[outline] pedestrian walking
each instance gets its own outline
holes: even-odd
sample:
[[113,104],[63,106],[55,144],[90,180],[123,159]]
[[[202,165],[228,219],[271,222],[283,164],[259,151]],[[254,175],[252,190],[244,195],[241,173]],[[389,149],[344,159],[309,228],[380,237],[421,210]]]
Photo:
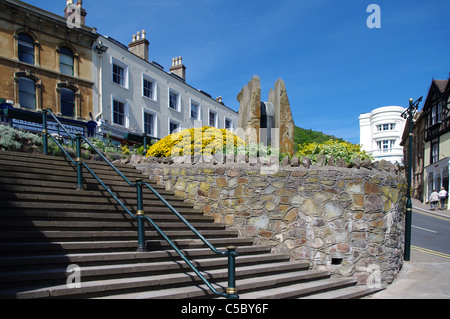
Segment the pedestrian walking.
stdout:
[[442,187],[439,193],[440,202],[441,208],[441,210],[445,210],[445,203],[448,197],[448,192],[444,189],[446,188]]
[[440,199],[439,197],[439,193],[435,190],[433,190],[429,197],[429,201],[431,208],[431,210],[435,210]]

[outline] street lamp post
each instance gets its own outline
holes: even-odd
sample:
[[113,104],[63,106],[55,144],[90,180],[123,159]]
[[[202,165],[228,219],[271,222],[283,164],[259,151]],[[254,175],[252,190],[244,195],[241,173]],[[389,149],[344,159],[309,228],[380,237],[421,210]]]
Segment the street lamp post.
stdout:
[[415,103],[413,99],[409,99],[409,107],[402,115],[402,117],[408,120],[409,130],[409,144],[408,155],[407,178],[407,205],[406,209],[405,232],[405,242],[404,261],[410,261],[411,243],[412,216],[412,201],[411,197],[412,177],[412,167],[413,145],[413,119],[417,111],[420,102],[422,101],[423,97],[420,97]]

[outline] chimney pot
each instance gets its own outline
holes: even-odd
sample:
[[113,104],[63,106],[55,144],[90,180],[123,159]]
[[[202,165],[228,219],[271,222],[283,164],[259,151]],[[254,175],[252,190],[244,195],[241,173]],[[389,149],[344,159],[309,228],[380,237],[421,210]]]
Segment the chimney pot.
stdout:
[[[85,25],[85,21],[87,14],[86,10],[83,8],[82,7],[82,0],[78,0],[76,5],[78,6],[81,12],[81,14],[80,21],[81,25]],[[74,4],[74,1],[72,0],[66,0],[66,6],[64,12],[64,16],[67,20],[72,13],[72,11],[69,12],[68,8],[69,6]]]
[[171,72],[181,78],[185,81],[186,79],[186,67],[183,65],[181,56],[180,56],[172,59],[172,66],[170,69]]
[[142,33],[138,30],[136,34],[134,34],[132,38],[132,42],[128,45],[130,52],[134,53],[136,55],[145,60],[149,60],[149,42],[146,38],[146,31],[142,29]]

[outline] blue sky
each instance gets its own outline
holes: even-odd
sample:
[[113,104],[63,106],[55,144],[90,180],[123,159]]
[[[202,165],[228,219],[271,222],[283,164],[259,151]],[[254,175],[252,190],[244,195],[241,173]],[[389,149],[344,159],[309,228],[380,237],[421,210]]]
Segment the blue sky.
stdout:
[[[150,59],[169,69],[172,57],[183,56],[183,63],[187,66],[186,77],[189,84],[214,96],[222,96],[225,104],[237,111],[240,106],[236,98],[241,89],[255,75],[261,76],[262,100],[267,100],[269,91],[279,77],[285,81],[296,126],[333,135],[359,144],[359,115],[383,106],[397,105],[407,107],[409,98],[425,97],[433,79],[448,79],[450,70],[450,29],[448,17],[450,0],[276,0],[112,0],[108,1],[86,0],[82,2],[88,13],[86,25],[97,28],[102,35],[108,35],[127,45],[138,30],[146,29],[150,45]],[[63,14],[66,0],[26,0],[26,2],[57,14]],[[381,29],[369,29],[366,22],[371,13],[366,11],[369,4],[377,4],[381,9]]]

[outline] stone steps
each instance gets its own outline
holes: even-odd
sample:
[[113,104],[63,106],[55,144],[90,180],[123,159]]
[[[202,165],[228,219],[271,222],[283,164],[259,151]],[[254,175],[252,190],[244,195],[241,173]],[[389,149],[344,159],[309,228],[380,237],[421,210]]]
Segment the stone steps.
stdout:
[[[37,210],[22,210],[19,212],[10,209],[0,212],[0,218],[6,218],[4,222],[11,220],[28,220],[32,217],[34,221],[81,221],[97,222],[106,221],[134,221],[128,214],[119,214],[111,212],[102,213],[92,212],[47,211]],[[156,222],[178,222],[179,218],[173,214],[165,213],[148,213],[147,216]],[[185,214],[184,218],[193,223],[198,222],[210,222],[214,221],[214,218],[210,216],[206,216],[196,213],[191,214]]]
[[331,289],[339,289],[353,286],[357,284],[357,279],[353,278],[331,278],[327,277],[320,280],[301,282],[294,282],[287,285],[274,285],[277,287],[241,294],[240,299],[288,299],[299,298],[317,293],[321,293]]
[[[74,231],[78,230],[83,231],[91,231],[98,230],[100,231],[106,228],[116,230],[120,230],[125,231],[129,230],[131,224],[136,227],[135,223],[130,221],[116,222],[106,221],[40,221],[14,220],[11,219],[7,220],[0,220],[0,231],[4,232],[32,230],[38,228],[42,231],[63,230],[69,230]],[[223,224],[192,222],[191,225],[198,230],[225,230],[225,225]],[[161,222],[157,224],[160,229],[169,231],[184,228],[185,224],[181,222]]]
[[[87,241],[73,242],[69,241],[65,242],[50,242],[0,243],[0,251],[3,257],[20,256],[33,256],[52,255],[64,253],[64,255],[73,254],[104,252],[136,252],[137,240],[124,241]],[[233,245],[239,247],[252,245],[253,241],[251,239],[239,238],[213,238],[208,241],[216,247],[224,247],[228,245]],[[180,249],[199,249],[204,247],[204,243],[198,239],[173,239],[174,244]],[[149,239],[146,244],[151,251],[165,251],[171,248],[165,240]]]
[[[21,185],[15,180],[10,179],[8,182],[3,183],[4,189],[2,196],[9,198],[14,194],[14,196],[21,194],[48,195],[56,195],[65,196],[69,195],[74,198],[83,198],[89,196],[89,197],[104,198],[105,196],[105,191],[95,190],[85,190],[74,192],[71,184],[68,188],[59,187],[56,189],[50,185],[31,186]],[[124,188],[119,190],[123,199],[131,200],[136,200],[136,192],[129,187],[122,187]],[[161,189],[157,189],[159,194],[164,195],[164,198],[173,202],[182,202],[185,200],[180,197],[174,196],[172,192]],[[144,191],[145,199],[158,199],[150,190]],[[6,178],[1,179],[6,181]]]
[[[185,298],[217,298],[212,293],[160,235],[147,224],[145,233],[148,252],[137,252],[137,235],[136,222],[111,197],[88,172],[83,173],[85,190],[76,191],[76,174],[73,165],[64,158],[0,151],[0,298],[34,299],[39,298],[105,298],[138,299]],[[289,255],[271,253],[270,248],[253,246],[253,239],[240,238],[236,230],[227,230],[225,224],[215,223],[213,217],[204,216],[203,212],[141,174],[131,166],[116,165],[133,183],[138,178],[142,178],[151,185],[213,245],[224,252],[227,246],[234,245],[238,247],[236,274],[238,291],[242,298],[295,298],[317,292],[319,296],[331,296],[329,290],[335,288],[352,287],[345,296],[354,297],[368,292],[362,289],[356,289],[354,280],[344,279],[330,279],[330,272],[309,270],[309,264],[289,261]],[[219,291],[226,291],[228,273],[226,257],[216,255],[164,205],[148,189],[144,188],[144,211],[166,234],[182,252]],[[89,161],[90,166],[122,201],[131,212],[136,212],[136,189],[132,188],[105,163]],[[71,289],[66,282],[70,276],[69,265],[76,265],[80,267],[81,288]]]
[[[85,204],[93,202],[92,197],[80,194],[76,196],[69,195],[39,194],[21,193],[1,192],[0,198],[11,203],[17,202],[21,203],[26,202],[34,202],[38,201],[46,203],[72,203]],[[143,203],[147,206],[155,207],[159,206],[164,207],[166,206],[158,199],[149,199],[145,198]],[[173,207],[178,208],[190,208],[193,206],[183,201],[173,200]],[[103,197],[99,197],[95,199],[95,205],[105,204],[109,205],[111,202],[110,198]],[[136,204],[136,198],[124,198],[122,195],[121,202],[127,206],[134,205]]]
[[373,294],[383,289],[379,288],[370,288],[365,285],[360,285],[356,286],[345,287],[345,289],[335,289],[319,293],[312,294],[300,299],[316,299],[314,300],[321,299],[325,300],[336,299],[358,299],[363,297],[369,295]]
[[[137,231],[120,231],[112,229],[113,230],[101,231],[74,231],[70,230],[66,231],[62,230],[52,231],[18,231],[0,232],[0,243],[21,242],[28,242],[37,240],[64,241],[82,241],[87,240],[92,241],[101,240],[99,241],[110,240],[134,240],[137,236]],[[199,230],[199,233],[207,239],[214,238],[226,238],[237,237],[237,231],[209,230]],[[178,231],[180,230],[175,230],[171,231],[166,231],[165,233],[170,239],[185,238],[194,239],[198,237],[189,230]],[[155,231],[146,231],[144,235],[148,238],[163,238]]]
[[[209,291],[209,289],[204,289],[194,273],[190,272],[176,272],[178,273],[161,274],[123,278],[106,279],[90,281],[85,283],[81,283],[81,288],[77,289],[70,289],[65,284],[54,286],[50,289],[44,288],[22,291],[14,295],[20,299],[60,297],[83,298],[102,298],[125,299],[171,299],[205,297],[206,296],[215,297]],[[300,277],[305,278],[309,276],[321,277],[329,274],[325,272],[323,273],[313,272],[307,270],[308,265],[301,263],[280,262],[267,265],[252,265],[238,266],[236,269],[236,276],[251,283],[246,283],[241,287],[245,289],[250,285],[254,285],[254,275],[259,276],[259,285],[263,286],[271,281],[271,277],[264,281],[264,274],[278,272],[282,270],[291,271],[297,271]],[[228,273],[226,269],[222,268],[204,272],[205,277],[209,279],[222,280],[226,280]],[[224,289],[224,281],[215,284],[219,291]],[[7,293],[12,294],[15,290],[9,290],[2,296],[6,297]],[[86,271],[93,271],[91,268]]]
[[[158,274],[171,273],[174,271],[187,271],[191,269],[185,264],[173,260],[163,261],[155,260],[137,262],[112,263],[95,261],[90,265],[79,263],[81,279],[85,282],[90,282],[104,280],[112,280],[120,278],[126,278],[152,275],[157,276]],[[65,284],[67,280],[67,263],[71,262],[68,258],[65,263],[61,261],[62,267],[57,264],[47,268],[43,268],[28,270],[3,271],[0,275],[0,285],[8,287],[11,283],[29,285],[32,283],[38,284],[42,283],[56,285],[60,283]],[[264,262],[268,268],[271,263],[288,261],[285,255],[266,254],[262,255],[254,255],[242,256],[237,263],[243,265],[247,265],[260,262]],[[225,271],[227,267],[227,259],[209,255],[209,258],[198,258],[193,264],[207,273],[208,270],[220,268]],[[98,258],[98,256],[85,256],[84,258]]]
[[[105,252],[57,254],[57,252],[53,255],[49,254],[45,255],[22,255],[18,256],[0,257],[0,269],[14,269],[14,271],[21,269],[31,269],[51,267],[58,265],[61,267],[67,266],[67,262],[80,265],[79,267],[109,264],[115,264],[162,261],[172,260],[176,253],[175,251],[167,250],[162,250],[158,251],[151,251],[143,253],[134,251]],[[210,258],[216,256],[210,249],[203,248],[182,249],[183,254],[191,258]],[[264,247],[242,246],[238,250],[246,256],[270,253],[270,249]],[[218,247],[219,250],[226,251],[226,247]]]
[[[302,263],[289,262],[287,263],[274,264],[274,268],[265,268],[260,265],[249,266],[242,269],[238,267],[236,273],[238,278],[236,283],[239,288],[241,299],[245,299],[245,295],[256,289],[263,289],[275,285],[280,287],[288,285],[294,282],[305,281],[317,281],[330,276],[330,273],[325,271],[313,271],[305,269]],[[163,291],[152,291],[123,294],[118,297],[121,299],[181,299],[204,298],[206,292],[209,297],[216,297],[208,291],[207,285],[202,284],[198,285],[192,285],[186,288],[180,288],[178,287],[167,289]],[[225,292],[228,283],[224,280],[214,284],[215,288],[221,292]],[[219,271],[211,271],[210,274],[216,276]],[[222,279],[226,279],[226,274],[223,274]],[[258,275],[258,280],[255,280],[254,275]],[[286,269],[287,265],[291,268]]]

